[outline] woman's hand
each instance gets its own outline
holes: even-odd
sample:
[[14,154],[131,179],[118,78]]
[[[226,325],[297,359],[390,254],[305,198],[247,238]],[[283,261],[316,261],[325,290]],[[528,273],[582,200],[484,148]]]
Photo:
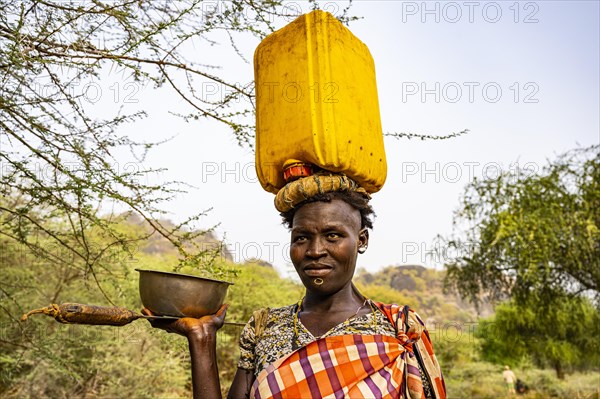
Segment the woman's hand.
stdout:
[[[170,333],[176,333],[184,336],[189,339],[195,337],[213,336],[223,325],[226,314],[229,304],[223,304],[214,315],[209,315],[198,318],[187,317],[181,318],[175,321],[159,320],[149,320],[150,324],[155,328],[162,329]],[[146,308],[142,308],[142,314],[149,316],[155,316],[152,312]]]

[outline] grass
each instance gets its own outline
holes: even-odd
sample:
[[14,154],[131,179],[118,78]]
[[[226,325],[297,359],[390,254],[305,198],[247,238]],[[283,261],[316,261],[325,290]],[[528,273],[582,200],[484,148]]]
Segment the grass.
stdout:
[[[511,397],[529,399],[556,398],[575,399],[600,399],[600,369],[593,372],[567,374],[564,380],[559,380],[553,370],[541,370],[532,368],[524,369],[515,368],[514,371],[518,378],[524,381],[529,386],[529,392],[524,395],[514,395]],[[477,362],[472,362],[445,371],[445,377],[448,395],[448,399],[471,398],[475,399],[498,398],[511,398],[507,392],[502,377],[503,368],[489,363]]]

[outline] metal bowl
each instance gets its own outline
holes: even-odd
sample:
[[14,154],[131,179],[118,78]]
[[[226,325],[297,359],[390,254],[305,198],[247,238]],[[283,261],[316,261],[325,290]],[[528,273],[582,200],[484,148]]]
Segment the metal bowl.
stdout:
[[142,304],[154,314],[159,316],[192,317],[198,318],[207,315],[216,313],[223,303],[229,285],[234,284],[229,282],[176,273],[148,270],[134,269],[140,273],[139,288]]

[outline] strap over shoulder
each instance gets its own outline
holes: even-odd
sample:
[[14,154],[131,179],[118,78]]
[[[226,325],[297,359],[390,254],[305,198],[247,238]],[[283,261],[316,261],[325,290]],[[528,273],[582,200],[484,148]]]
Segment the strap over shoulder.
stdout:
[[407,335],[411,340],[416,341],[420,340],[426,328],[424,323],[417,315],[414,310],[410,309],[408,305],[404,305],[402,312],[402,321],[404,326],[404,330]]

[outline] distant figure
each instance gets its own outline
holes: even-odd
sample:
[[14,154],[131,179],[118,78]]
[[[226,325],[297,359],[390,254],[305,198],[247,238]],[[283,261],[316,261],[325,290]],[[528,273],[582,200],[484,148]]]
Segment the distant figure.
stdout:
[[516,377],[514,373],[507,364],[502,374],[502,375],[505,381],[509,394],[514,395],[515,393],[515,387]]
[[522,394],[527,393],[528,389],[528,387],[522,380],[518,379],[517,378],[515,386],[517,394]]

